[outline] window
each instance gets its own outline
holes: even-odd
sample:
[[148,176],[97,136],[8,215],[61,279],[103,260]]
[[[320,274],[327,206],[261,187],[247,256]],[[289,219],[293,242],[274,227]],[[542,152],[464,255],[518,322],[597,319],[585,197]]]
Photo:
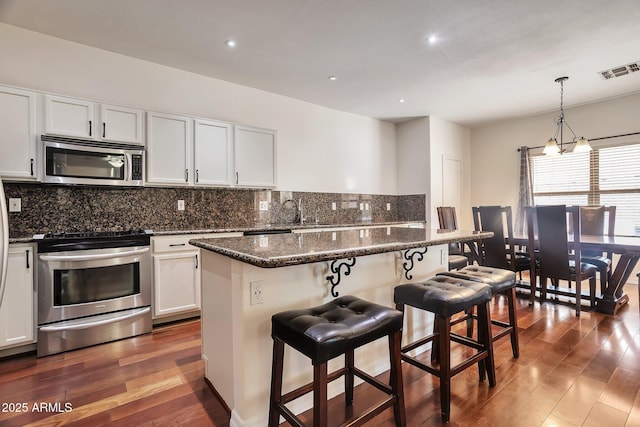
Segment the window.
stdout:
[[532,167],[534,202],[538,205],[562,204],[571,205],[616,205],[616,234],[629,235],[640,235],[640,153],[640,144],[594,148],[590,153],[566,153],[560,156],[532,156]]

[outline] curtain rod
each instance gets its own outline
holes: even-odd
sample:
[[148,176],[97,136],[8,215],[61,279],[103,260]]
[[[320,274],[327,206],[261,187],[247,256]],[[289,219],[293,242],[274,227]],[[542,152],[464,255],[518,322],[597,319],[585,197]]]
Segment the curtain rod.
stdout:
[[[616,135],[597,138],[589,139],[590,142],[593,141],[603,140],[612,138],[625,137],[625,136],[640,135],[640,132],[635,132],[631,133]],[[544,144],[540,146],[528,147],[526,148],[533,149],[544,148]],[[521,150],[519,147],[517,150],[519,153]]]

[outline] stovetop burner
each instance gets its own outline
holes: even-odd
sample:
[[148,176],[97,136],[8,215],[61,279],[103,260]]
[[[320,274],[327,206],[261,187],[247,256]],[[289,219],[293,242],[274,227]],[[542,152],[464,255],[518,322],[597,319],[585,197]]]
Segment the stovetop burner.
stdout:
[[38,243],[38,252],[42,253],[51,252],[62,252],[84,250],[104,249],[125,247],[150,246],[150,237],[153,233],[149,231],[138,229],[131,230],[109,231],[70,232],[50,233],[39,236]]

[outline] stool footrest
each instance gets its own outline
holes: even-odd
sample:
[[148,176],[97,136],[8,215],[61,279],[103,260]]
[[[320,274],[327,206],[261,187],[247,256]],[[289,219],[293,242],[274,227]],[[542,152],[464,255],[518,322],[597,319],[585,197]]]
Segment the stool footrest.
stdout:
[[293,426],[298,427],[306,427],[296,416],[293,412],[292,412],[282,403],[275,403],[279,410],[279,415],[283,417],[289,423]]
[[[313,382],[310,382],[295,389],[283,395],[282,394],[281,403],[287,403],[313,391]],[[327,375],[327,384],[345,375],[347,368],[343,367]]]

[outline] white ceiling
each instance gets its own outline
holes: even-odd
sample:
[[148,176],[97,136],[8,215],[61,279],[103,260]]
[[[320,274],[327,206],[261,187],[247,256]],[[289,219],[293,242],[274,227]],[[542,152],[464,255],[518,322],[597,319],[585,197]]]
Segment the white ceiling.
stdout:
[[[602,79],[598,72],[640,60],[640,0],[629,0],[397,0],[0,0],[0,21],[42,33],[134,57],[276,93],[343,111],[394,121],[420,116],[430,115],[471,127],[496,120],[558,110],[560,89],[554,78],[565,75],[571,77],[565,85],[565,107],[578,105],[640,91],[640,72],[609,80]],[[237,40],[237,47],[231,50],[224,45],[227,39]],[[431,46],[425,39],[433,34],[440,40]]]

